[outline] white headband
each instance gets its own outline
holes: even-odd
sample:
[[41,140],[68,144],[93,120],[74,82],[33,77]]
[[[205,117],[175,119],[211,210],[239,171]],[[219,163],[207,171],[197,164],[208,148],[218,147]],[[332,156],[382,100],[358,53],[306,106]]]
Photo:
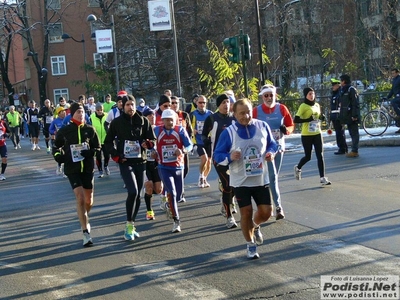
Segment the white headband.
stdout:
[[265,87],[260,91],[259,95],[262,96],[264,93],[269,92],[273,93],[275,96],[276,90],[276,88],[274,87]]

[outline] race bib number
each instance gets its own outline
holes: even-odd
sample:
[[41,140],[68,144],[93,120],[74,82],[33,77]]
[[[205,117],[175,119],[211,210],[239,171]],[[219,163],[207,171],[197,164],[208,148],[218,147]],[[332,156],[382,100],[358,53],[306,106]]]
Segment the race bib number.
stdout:
[[46,116],[46,121],[45,119],[46,124],[51,124],[53,120],[53,116]]
[[263,172],[263,159],[259,154],[255,156],[250,156],[244,157],[245,176],[249,176],[247,177],[253,176],[257,176],[262,174]]
[[317,120],[309,122],[308,129],[309,132],[319,132],[320,130],[320,122]]
[[177,156],[175,156],[175,152],[177,148],[177,145],[165,145],[161,147],[163,160],[164,163],[173,162],[177,161]]
[[88,150],[88,145],[87,143],[83,143],[81,144],[74,144],[70,145],[70,147],[72,159],[73,162],[78,162],[84,160],[84,158],[81,154],[81,151],[84,150]]
[[148,161],[154,161],[156,160],[152,158],[151,155],[154,150],[150,149],[146,149],[147,162]]
[[275,130],[271,130],[273,136],[276,141],[280,140],[282,136],[282,134],[280,130],[281,129],[273,129]]
[[197,131],[198,134],[202,134],[202,133],[204,126],[204,121],[196,121],[196,125]]
[[32,115],[31,118],[31,122],[38,122],[38,117],[36,115]]
[[141,158],[141,148],[138,141],[135,141],[125,140],[124,147],[124,154],[125,158]]

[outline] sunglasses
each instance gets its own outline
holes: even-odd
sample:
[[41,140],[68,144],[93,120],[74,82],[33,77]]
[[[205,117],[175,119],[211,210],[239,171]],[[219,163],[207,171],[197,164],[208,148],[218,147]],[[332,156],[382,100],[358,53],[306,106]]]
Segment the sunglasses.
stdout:
[[206,104],[206,102],[196,102],[199,104]]
[[167,108],[171,106],[170,104],[166,104],[162,105],[162,107]]
[[176,105],[178,103],[176,102],[171,102],[172,105]]
[[273,94],[263,94],[263,97],[267,98],[268,97],[273,97]]

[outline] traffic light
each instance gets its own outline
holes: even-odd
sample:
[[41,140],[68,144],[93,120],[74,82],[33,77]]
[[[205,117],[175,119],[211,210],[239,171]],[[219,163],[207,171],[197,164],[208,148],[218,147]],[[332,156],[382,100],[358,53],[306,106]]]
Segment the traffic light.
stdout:
[[251,51],[250,38],[248,34],[244,35],[243,36],[244,51],[243,58],[245,60],[251,60]]
[[231,37],[224,39],[224,45],[228,47],[229,56],[229,60],[235,63],[240,63],[241,61],[241,56],[240,41],[239,36],[233,36],[235,37]]

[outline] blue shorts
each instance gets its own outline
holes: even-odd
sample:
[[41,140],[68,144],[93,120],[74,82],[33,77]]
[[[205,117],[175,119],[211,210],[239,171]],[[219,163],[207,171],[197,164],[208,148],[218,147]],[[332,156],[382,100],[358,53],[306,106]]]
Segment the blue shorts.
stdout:
[[0,147],[0,157],[5,158],[7,158],[7,153],[8,155],[7,150],[7,146],[5,145],[1,146]]
[[250,205],[251,205],[251,201],[252,197],[253,199],[257,205],[271,205],[271,197],[269,189],[269,185],[263,185],[265,186],[247,187],[235,187],[234,190],[234,194],[240,208]]

